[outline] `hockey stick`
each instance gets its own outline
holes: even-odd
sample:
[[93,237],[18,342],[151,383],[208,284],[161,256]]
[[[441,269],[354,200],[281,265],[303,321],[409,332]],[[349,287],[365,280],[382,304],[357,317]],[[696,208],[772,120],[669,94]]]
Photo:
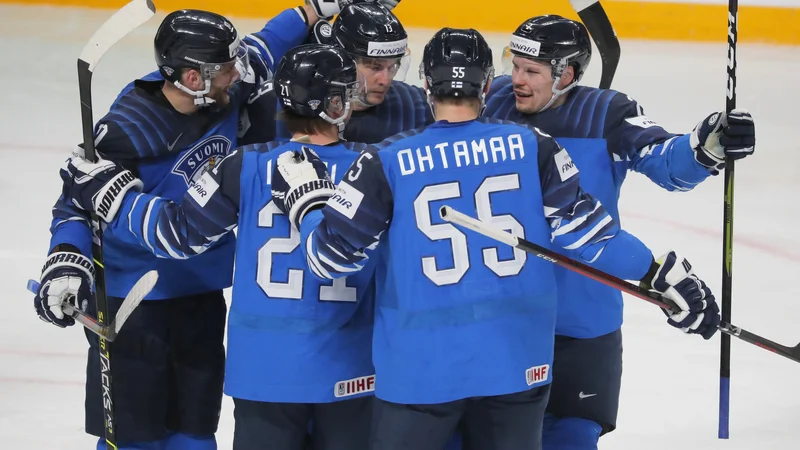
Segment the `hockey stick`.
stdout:
[[[82,51],[77,62],[83,141],[86,158],[91,161],[97,161],[94,138],[94,124],[92,107],[91,86],[93,71],[100,60],[111,47],[135,29],[146,22],[155,15],[155,7],[151,0],[132,0],[109,18],[93,35]],[[101,336],[99,340],[103,405],[105,417],[105,428],[106,450],[116,450],[116,434],[112,392],[111,359],[106,339]],[[91,214],[93,233],[92,253],[96,267],[95,300],[97,311],[97,321],[99,325],[105,325],[108,314],[108,308],[102,248],[102,229],[96,215]]]
[[[732,276],[733,231],[734,173],[734,161],[728,157],[724,171],[723,256],[721,303],[721,317],[724,322],[731,322]],[[728,54],[727,77],[726,113],[730,113],[736,106],[736,84],[738,25],[738,0],[728,0]],[[730,336],[723,335],[721,341],[720,364],[720,385],[718,439],[729,439],[730,372],[730,349],[731,343]]]
[[[588,277],[597,281],[672,312],[680,311],[675,303],[656,292],[651,291],[606,273],[580,262],[564,256],[500,229],[495,228],[479,220],[466,215],[448,206],[442,206],[440,210],[440,216],[446,221],[459,225],[483,235],[527,252],[545,260]],[[719,330],[725,335],[732,336],[797,362],[800,362],[800,344],[793,347],[784,346],[724,321],[719,326]]]
[[[70,304],[65,301],[62,305],[62,311],[71,317],[88,329],[102,338],[109,342],[113,342],[122,327],[135,309],[154,287],[158,279],[158,275],[157,271],[153,270],[148,272],[144,275],[136,282],[123,301],[117,313],[109,325],[104,325],[81,310],[75,308]],[[40,284],[36,280],[30,279],[27,286],[29,291],[35,294],[40,290]]]
[[602,62],[602,72],[599,89],[609,89],[611,85],[621,56],[621,51],[620,44],[612,25],[604,9],[598,0],[570,0],[571,5],[587,28],[598,49]]

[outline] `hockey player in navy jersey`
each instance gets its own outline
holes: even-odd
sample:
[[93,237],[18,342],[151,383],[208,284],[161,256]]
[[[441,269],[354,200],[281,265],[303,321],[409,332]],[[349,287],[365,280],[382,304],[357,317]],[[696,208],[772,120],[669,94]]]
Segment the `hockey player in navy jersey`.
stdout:
[[[723,168],[725,157],[737,159],[753,153],[755,140],[753,119],[747,111],[735,110],[730,114],[716,112],[703,119],[690,134],[671,134],[646,116],[638,103],[623,93],[582,86],[578,84],[591,59],[591,45],[588,33],[581,23],[552,15],[528,19],[515,30],[509,45],[511,76],[497,77],[489,93],[485,116],[535,126],[552,136],[569,151],[581,173],[581,187],[600,200],[613,220],[619,221],[618,201],[621,185],[630,170],[642,173],[663,188],[672,191],[687,191]],[[622,296],[619,291],[561,268],[556,268],[559,296],[552,389],[544,431],[544,448],[550,450],[596,450],[599,437],[616,427],[622,368],[621,328],[623,317]]]
[[678,326],[709,335],[719,320],[710,290],[692,272],[689,263],[672,251],[656,262],[647,247],[620,228],[600,203],[580,188],[578,171],[567,152],[551,138],[531,127],[479,117],[493,74],[491,50],[477,31],[444,28],[426,45],[421,70],[437,122],[427,128],[401,133],[360,154],[331,195],[324,164],[310,152],[283,153],[272,173],[273,198],[301,233],[299,245],[307,255],[308,268],[322,280],[354,275],[376,259],[376,302],[373,356],[377,378],[371,449],[441,450],[462,418],[466,423],[465,445],[468,449],[541,449],[541,427],[549,390],[557,299],[555,268],[545,261],[445,222],[438,217],[439,208],[447,204],[536,242],[563,248],[573,257],[626,279],[641,280],[680,305],[682,311],[669,318]]
[[272,170],[281,154],[297,149],[320,156],[330,170],[332,181],[326,180],[327,192],[333,193],[334,185],[366,145],[338,141],[354,101],[363,101],[364,80],[358,78],[355,61],[340,48],[326,45],[303,45],[290,50],[279,64],[274,81],[282,107],[279,118],[294,135],[291,141],[249,145],[239,148],[199,178],[178,203],[149,193],[135,193],[143,184],[128,171],[108,161],[89,163],[78,157],[68,162],[63,173],[66,197],[80,207],[94,209],[93,198],[108,197],[112,210],[104,215],[109,232],[131,232],[140,246],[163,258],[200,258],[237,226],[236,271],[229,319],[225,392],[235,399],[234,449],[252,449],[301,450],[313,418],[312,448],[324,450],[366,450],[375,377],[371,359],[373,271],[368,268],[348,278],[321,281],[306,270],[299,234],[276,204],[283,200],[272,196]]
[[[125,89],[96,127],[96,148],[100,155],[135,172],[144,184],[144,191],[180,201],[185,190],[236,146],[238,138],[263,139],[263,128],[249,122],[243,114],[270,85],[259,82],[270,78],[276,62],[288,49],[303,42],[318,17],[312,5],[287,10],[272,19],[261,31],[241,39],[231,22],[215,13],[193,10],[179,10],[166,16],[155,36],[154,44],[159,76],[136,81]],[[215,437],[221,403],[224,366],[223,336],[226,307],[221,290],[232,283],[234,237],[225,237],[209,252],[189,262],[159,259],[138,244],[130,233],[106,232],[103,243],[110,310],[112,316],[135,281],[148,270],[157,269],[161,278],[146,300],[136,311],[113,345],[113,369],[118,448],[215,449]],[[61,311],[61,302],[70,299],[93,315],[94,303],[91,299],[92,273],[82,267],[90,264],[91,232],[87,217],[63,196],[54,207],[49,262],[76,260],[79,264],[47,263],[35,301],[37,313],[44,320],[63,327],[74,323]],[[89,333],[86,394],[86,432],[98,436],[105,434],[97,338]]]
[[408,36],[400,21],[390,10],[391,2],[387,0],[379,3],[356,3],[343,8],[332,24],[331,43],[342,47],[357,61],[359,74],[366,79],[368,93],[365,101],[354,104],[352,115],[342,136],[348,141],[366,143],[376,143],[399,132],[424,126],[434,122],[424,92],[421,88],[403,82],[408,66],[407,46]]

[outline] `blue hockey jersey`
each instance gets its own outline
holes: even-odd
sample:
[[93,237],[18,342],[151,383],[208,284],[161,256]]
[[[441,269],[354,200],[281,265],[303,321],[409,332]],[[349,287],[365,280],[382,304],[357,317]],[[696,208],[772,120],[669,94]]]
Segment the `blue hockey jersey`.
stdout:
[[[434,120],[426,99],[426,94],[421,88],[394,80],[382,103],[361,111],[354,111],[347,123],[343,136],[346,141],[372,144],[377,143],[400,132],[425,126],[431,124]],[[290,138],[287,131],[278,122],[278,132],[279,140]]]
[[[687,191],[709,176],[709,170],[696,162],[689,141],[689,135],[677,135],[669,133],[645,115],[643,109],[633,99],[619,92],[579,86],[570,91],[564,104],[533,115],[517,112],[511,77],[505,76],[494,79],[483,116],[513,121],[534,126],[551,135],[563,146],[567,148],[581,173],[580,180],[583,189],[599,199],[614,220],[620,222],[618,203],[621,186],[629,170],[640,172],[666,190]],[[558,266],[556,272],[559,290],[559,302],[556,334],[580,338],[592,338],[616,331],[622,324],[622,294],[617,290]]]
[[644,276],[653,260],[648,248],[618,227],[599,202],[580,190],[578,172],[567,153],[550,138],[524,126],[487,119],[459,123],[437,122],[431,126],[393,136],[358,157],[323,210],[308,214],[301,226],[301,246],[315,275],[326,280],[356,273],[369,261],[376,260],[376,306],[373,357],[377,375],[376,397],[396,403],[441,403],[469,397],[499,395],[517,392],[550,382],[549,369],[552,359],[557,292],[552,264],[473,232],[456,227],[439,218],[439,207],[448,205],[538,243],[566,248],[572,256],[605,269],[605,261],[625,257],[628,264],[616,266],[616,275],[634,279]]
[[[267,117],[273,105],[263,106],[255,101],[272,86],[266,82],[283,53],[306,39],[307,27],[303,17],[296,9],[290,9],[270,20],[262,30],[243,39],[248,47],[252,73],[230,90],[230,103],[224,107],[209,107],[189,116],[178,113],[161,94],[162,78],[156,72],[125,87],[109,111],[96,125],[96,149],[103,158],[114,161],[134,172],[144,182],[144,192],[180,201],[187,188],[238,145],[238,139],[268,139],[269,130],[274,131],[274,117]],[[147,271],[155,269],[160,273],[159,281],[146,299],[165,299],[222,289],[231,285],[235,241],[232,235],[221,240],[216,248],[190,261],[159,259],[146,248],[141,247],[130,233],[105,232],[103,244],[108,295],[124,297],[136,281]],[[72,244],[87,256],[91,254],[91,233],[87,217],[61,197],[53,209],[50,249],[59,244]],[[264,126],[251,124],[253,120],[269,120]],[[251,105],[254,115],[246,113]]]
[[[229,396],[257,401],[314,403],[331,402],[370,394],[374,390],[375,380],[371,357],[374,288],[371,267],[350,277],[323,281],[305,271],[305,258],[300,248],[300,234],[272,201],[271,188],[272,168],[281,152],[300,148],[301,144],[272,142],[239,148],[194,184],[179,203],[149,194],[128,193],[116,218],[107,228],[114,233],[129,233],[138,240],[138,245],[163,257],[199,259],[219,248],[215,243],[224,239],[237,226],[236,267],[228,325],[225,391]],[[358,155],[359,144],[344,143],[326,146],[305,144],[320,155],[336,182]]]

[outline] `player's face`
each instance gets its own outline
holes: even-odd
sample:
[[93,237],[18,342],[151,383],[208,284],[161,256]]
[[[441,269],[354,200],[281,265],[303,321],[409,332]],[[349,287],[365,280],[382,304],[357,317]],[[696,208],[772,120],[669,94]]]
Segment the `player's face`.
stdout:
[[400,59],[371,58],[358,58],[357,65],[359,75],[365,79],[367,89],[366,98],[368,105],[376,105],[382,103],[400,66]]
[[517,110],[523,113],[530,114],[536,113],[549,102],[552,96],[553,81],[551,65],[521,57],[515,56],[513,59],[512,78],[512,82],[516,100],[516,106]]
[[227,105],[230,99],[229,96],[228,91],[236,82],[240,80],[240,72],[236,69],[234,61],[223,65],[216,73],[211,83],[211,90],[209,94],[209,97],[215,100],[220,105]]

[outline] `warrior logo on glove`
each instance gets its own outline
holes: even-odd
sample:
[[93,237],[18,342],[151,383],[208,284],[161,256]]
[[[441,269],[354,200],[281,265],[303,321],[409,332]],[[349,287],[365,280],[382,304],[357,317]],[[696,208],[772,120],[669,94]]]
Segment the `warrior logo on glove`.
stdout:
[[279,156],[276,168],[273,172],[272,195],[275,203],[278,208],[289,216],[290,221],[299,229],[299,225],[305,215],[314,209],[323,207],[327,201],[333,194],[336,187],[329,177],[326,166],[312,149],[303,146],[300,151],[286,151]]

